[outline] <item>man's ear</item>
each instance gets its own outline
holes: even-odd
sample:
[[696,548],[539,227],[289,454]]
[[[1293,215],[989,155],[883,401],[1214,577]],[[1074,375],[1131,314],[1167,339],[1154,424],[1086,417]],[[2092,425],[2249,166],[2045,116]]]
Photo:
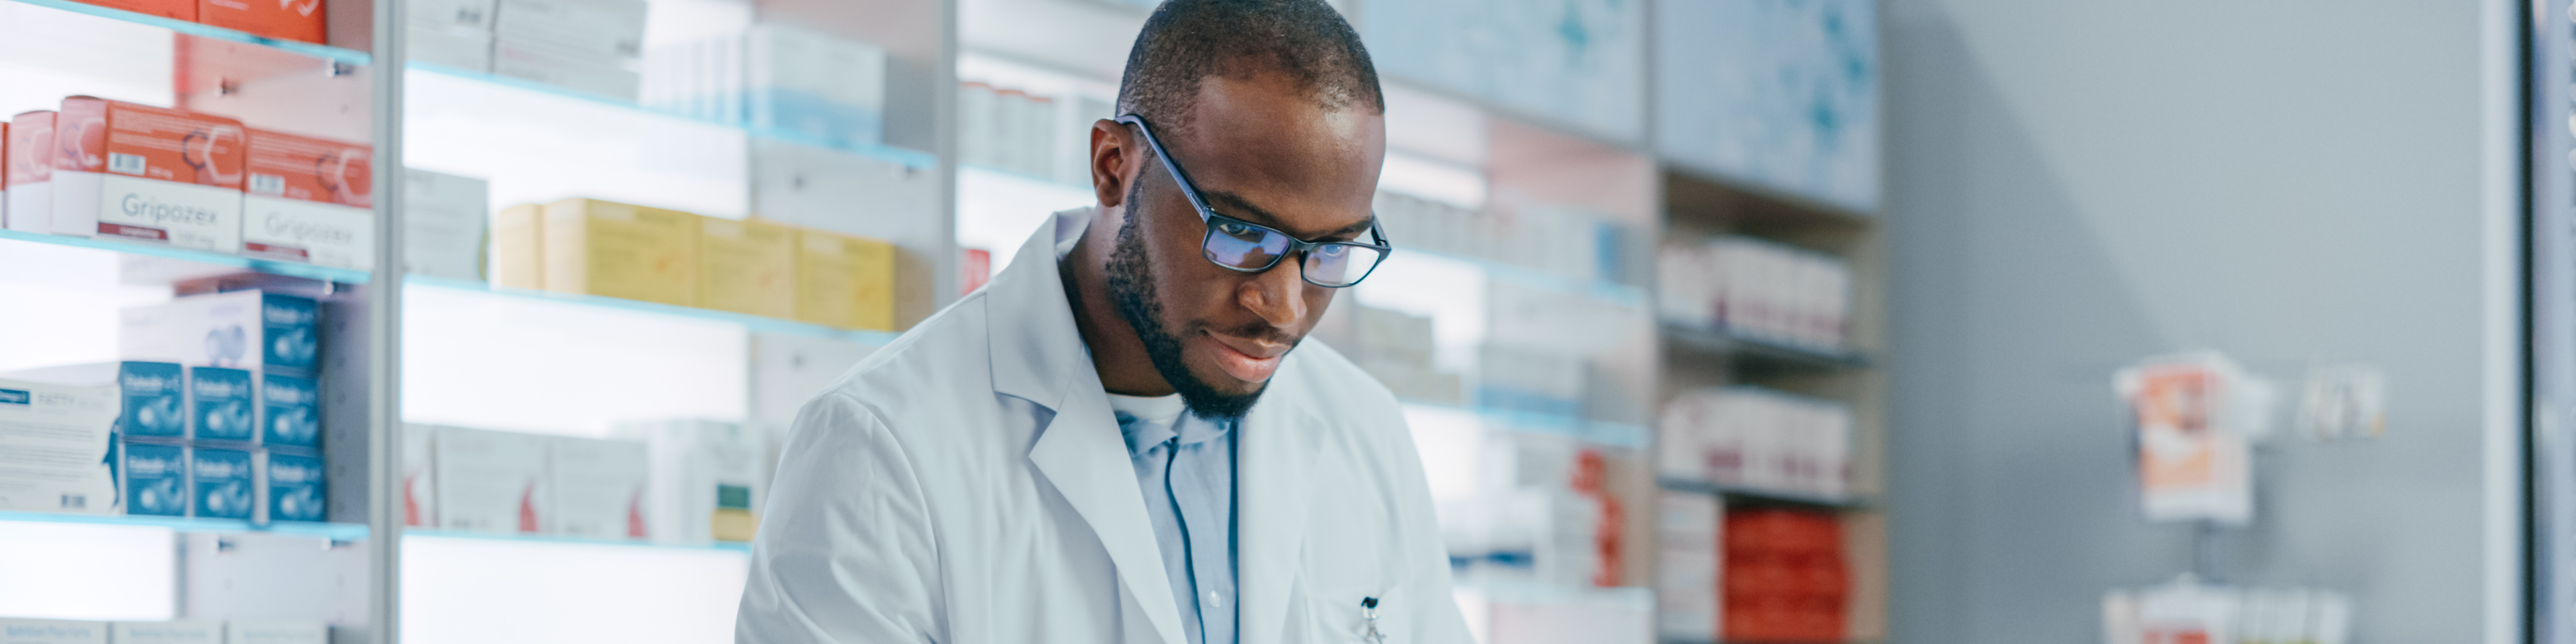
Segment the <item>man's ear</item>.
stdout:
[[1122,206],[1129,189],[1127,183],[1132,175],[1133,165],[1140,155],[1136,154],[1135,141],[1131,129],[1114,120],[1100,119],[1093,124],[1090,139],[1089,167],[1097,201],[1104,209]]

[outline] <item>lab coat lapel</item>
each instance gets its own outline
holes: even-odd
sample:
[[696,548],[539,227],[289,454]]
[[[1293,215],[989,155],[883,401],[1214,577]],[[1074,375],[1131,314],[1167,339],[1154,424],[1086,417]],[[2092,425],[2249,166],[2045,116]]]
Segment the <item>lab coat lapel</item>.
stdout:
[[1280,637],[1303,551],[1309,509],[1313,502],[1306,476],[1313,456],[1312,431],[1320,421],[1314,414],[1316,403],[1288,372],[1298,367],[1293,352],[1264,395],[1238,427],[1238,506],[1240,643],[1245,644],[1274,644]]
[[1126,595],[1135,598],[1155,634],[1167,644],[1182,644],[1180,621],[1124,440],[1075,323],[1060,281],[1053,247],[1061,232],[1066,236],[1079,234],[1091,211],[1084,209],[1056,214],[1021,247],[1013,262],[985,288],[994,391],[1048,407],[1054,414],[1028,455],[1040,475],[1059,491],[1106,548]]

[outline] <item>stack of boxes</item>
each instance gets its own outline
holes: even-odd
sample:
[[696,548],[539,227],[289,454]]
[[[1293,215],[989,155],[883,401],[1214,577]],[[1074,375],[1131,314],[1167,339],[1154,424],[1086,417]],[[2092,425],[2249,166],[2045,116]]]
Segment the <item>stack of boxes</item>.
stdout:
[[1580,282],[1630,282],[1623,248],[1629,234],[1600,215],[1572,209],[1534,206],[1519,208],[1510,212],[1481,211],[1381,190],[1372,205],[1390,241],[1398,245],[1448,255],[1523,266]]
[[[1061,104],[1055,99],[1018,89],[998,88],[985,82],[966,82],[960,84],[958,109],[961,163],[1056,181],[1059,144],[1065,133],[1059,124]],[[1084,99],[1085,113],[1107,118],[1109,109],[1105,103]]]
[[248,128],[229,118],[82,96],[64,98],[60,110],[19,113],[7,127],[5,199],[0,199],[0,224],[17,231],[102,238],[363,270],[373,264],[372,151],[367,145]]
[[709,218],[685,212],[586,199],[571,199],[548,204],[514,206],[495,214],[492,225],[492,282],[497,286],[582,294],[792,319],[841,328],[893,329],[894,250],[882,241],[766,221]]
[[126,512],[134,514],[251,520],[255,522],[325,520],[327,492],[321,453],[320,389],[314,375],[319,363],[319,309],[313,299],[252,290],[182,297],[165,304],[129,309],[121,314],[120,350],[132,360],[119,364],[117,380],[125,400],[121,439]]
[[328,644],[330,628],[322,622],[297,620],[189,619],[166,621],[103,622],[12,618],[0,618],[0,643],[19,644]]
[[858,149],[882,144],[888,54],[878,46],[784,25],[760,25],[744,33],[657,47],[646,55],[642,102],[646,107],[708,121],[745,126],[769,136],[836,149]]
[[595,540],[649,540],[660,543],[691,544],[750,540],[757,526],[756,509],[763,485],[761,458],[767,449],[757,435],[739,425],[709,421],[677,420],[619,426],[615,440],[407,424],[402,492],[406,525],[463,532],[542,535]]
[[1658,315],[1668,322],[1689,327],[1723,330],[1740,336],[1822,351],[1840,351],[1845,347],[1854,280],[1848,264],[1830,255],[1748,237],[1718,237],[1699,244],[1666,246],[1659,255]]
[[1659,535],[1656,571],[1658,632],[1665,641],[1720,641],[1720,584],[1722,564],[1719,529],[1722,524],[1723,500],[1716,495],[1666,491],[1658,493],[1657,530]]
[[1720,547],[1723,559],[1720,587],[1720,641],[1741,642],[1821,643],[1843,642],[1850,599],[1850,575],[1844,558],[1841,525],[1833,515],[1821,512],[1778,508],[1727,509]]
[[1360,305],[1352,305],[1354,342],[1351,355],[1361,368],[1377,378],[1400,398],[1415,401],[1454,405],[1461,403],[1462,383],[1458,374],[1436,370],[1433,365],[1435,343],[1432,318]]
[[1728,484],[1771,491],[1835,498],[1849,495],[1854,424],[1850,406],[1834,401],[1797,396],[1749,386],[1686,391],[1666,403],[1659,427],[1658,473],[1663,477]]
[[195,22],[264,37],[320,44],[325,43],[327,16],[324,0],[80,0],[90,4],[166,18]]

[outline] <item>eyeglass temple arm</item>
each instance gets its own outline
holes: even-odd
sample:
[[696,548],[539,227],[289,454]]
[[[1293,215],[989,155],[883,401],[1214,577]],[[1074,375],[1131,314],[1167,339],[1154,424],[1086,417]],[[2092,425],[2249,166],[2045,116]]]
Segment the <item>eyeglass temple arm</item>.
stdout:
[[1116,118],[1118,122],[1134,125],[1144,137],[1160,163],[1182,189],[1181,191],[1192,204],[1202,220],[1206,219],[1212,208],[1204,202],[1193,184],[1152,132],[1151,127],[1138,115],[1130,114]]

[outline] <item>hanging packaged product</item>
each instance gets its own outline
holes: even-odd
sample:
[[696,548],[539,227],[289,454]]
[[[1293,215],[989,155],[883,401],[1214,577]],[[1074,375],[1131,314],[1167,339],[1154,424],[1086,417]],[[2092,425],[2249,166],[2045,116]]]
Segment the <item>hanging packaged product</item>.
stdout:
[[326,45],[326,9],[324,0],[197,0],[196,21],[202,24],[245,32],[256,36]]
[[435,474],[438,529],[493,533],[541,533],[545,507],[551,496],[544,486],[548,437],[521,433],[441,427],[430,440]]
[[108,624],[101,622],[36,619],[0,618],[0,644],[108,644],[110,640]]
[[2101,604],[2104,644],[2177,644],[2203,641],[2212,644],[2346,644],[2350,639],[2352,610],[2350,597],[2337,591],[2308,588],[2261,588],[2243,589],[2202,583],[2188,573],[2171,582],[2139,589],[2113,589],[2104,594]]
[[250,520],[254,518],[257,510],[255,471],[251,451],[240,449],[191,447],[186,460],[191,502],[190,515],[195,517]]
[[111,466],[113,428],[119,412],[117,388],[110,386],[87,386],[0,379],[0,510],[112,514],[117,512],[115,468]]
[[2273,388],[2215,352],[2201,352],[2150,359],[2114,375],[2115,389],[2130,406],[2133,414],[2139,482],[2144,515],[2151,520],[2211,520],[2237,525],[2253,520],[2251,443],[2268,433]]
[[312,374],[319,363],[319,308],[312,298],[253,290],[182,296],[166,303],[125,309],[121,312],[120,352],[130,358],[168,360],[183,364],[253,369],[266,373]]
[[549,449],[549,486],[555,495],[546,533],[567,537],[589,539],[646,539],[652,537],[647,519],[648,445],[639,441],[554,437]]
[[797,294],[793,281],[796,266],[793,228],[760,219],[736,220],[708,217],[700,219],[699,288],[699,307],[782,319],[793,318]]
[[404,273],[447,279],[481,281],[485,279],[484,243],[489,215],[488,183],[483,180],[407,168],[404,198]]
[[280,374],[261,374],[259,388],[259,440],[264,446],[310,449],[318,449],[321,436],[318,382],[314,379]]
[[254,465],[257,475],[255,490],[260,504],[259,521],[324,521],[327,510],[327,496],[324,461],[316,456],[268,451],[258,452]]
[[[542,284],[546,290],[685,306],[697,306],[699,216],[691,213],[589,199],[569,199],[544,205],[542,230],[538,233],[543,271]],[[501,246],[500,234],[525,234],[521,226],[496,227],[496,249]]]
[[328,625],[319,621],[284,620],[230,619],[225,622],[225,641],[229,644],[330,644],[330,629]]
[[842,328],[894,330],[894,295],[895,249],[885,241],[810,229],[797,229],[795,251],[796,320]]
[[247,193],[243,199],[244,219],[240,250],[245,255],[357,270],[372,269],[374,261],[374,215],[372,208],[371,147],[363,145],[251,128],[249,136]]
[[116,622],[109,625],[110,640],[117,644],[224,644],[223,620],[192,620]]
[[128,515],[186,516],[188,511],[187,448],[182,445],[138,442],[127,442],[120,445],[125,508]]
[[617,429],[619,436],[643,441],[649,445],[651,477],[645,514],[655,542],[687,544],[751,540],[757,527],[757,510],[763,489],[759,459],[765,448],[754,432],[738,424],[697,420],[674,420],[657,422],[621,424]]
[[51,203],[53,166],[51,158],[56,111],[39,110],[16,114],[11,121],[7,136],[5,161],[6,201],[0,215],[6,215],[5,227],[10,230],[35,233],[51,233]]
[[83,96],[65,98],[58,114],[52,195],[53,233],[104,237],[228,253],[239,249],[242,229],[242,190],[245,177],[246,129],[233,119]]
[[258,434],[255,424],[256,396],[252,372],[240,369],[198,366],[189,368],[189,387],[193,440],[248,443],[257,438]]

